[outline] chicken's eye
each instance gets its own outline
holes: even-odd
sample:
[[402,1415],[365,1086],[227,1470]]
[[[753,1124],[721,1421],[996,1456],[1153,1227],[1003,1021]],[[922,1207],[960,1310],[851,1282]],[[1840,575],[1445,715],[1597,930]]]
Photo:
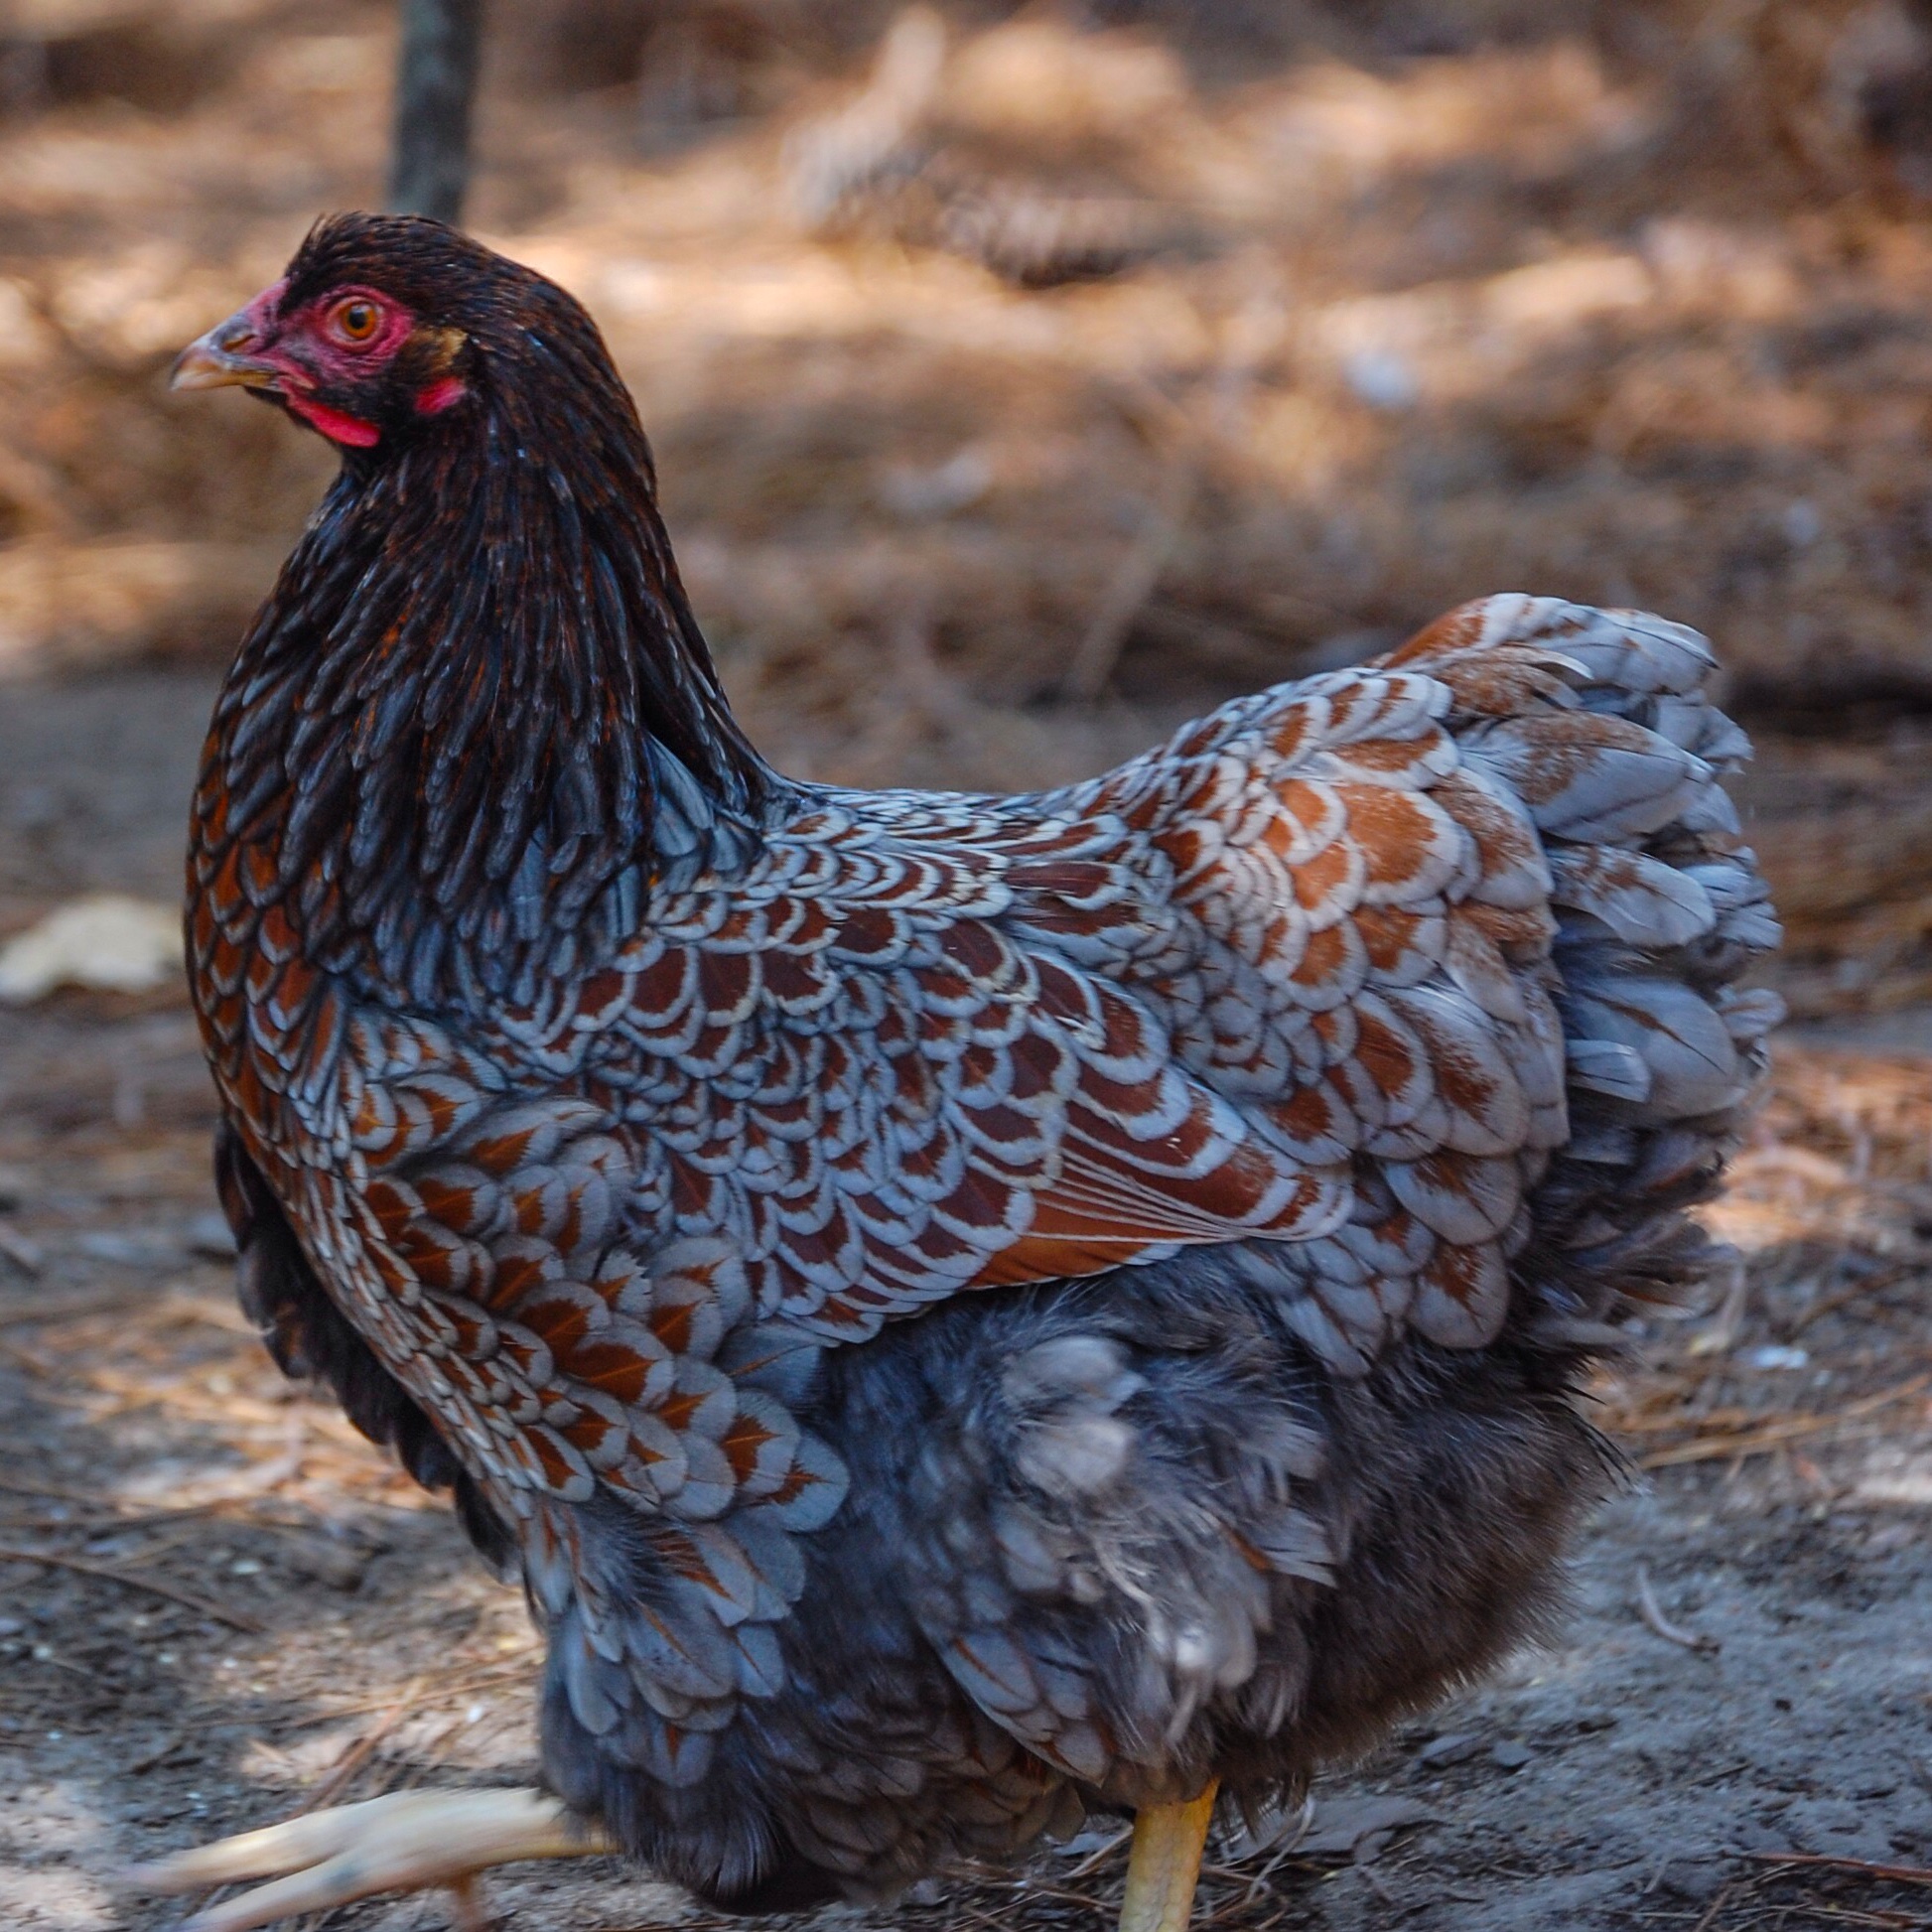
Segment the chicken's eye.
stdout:
[[332,318],[336,331],[349,342],[358,344],[367,342],[376,332],[380,319],[379,310],[373,302],[359,298],[353,298],[339,305]]

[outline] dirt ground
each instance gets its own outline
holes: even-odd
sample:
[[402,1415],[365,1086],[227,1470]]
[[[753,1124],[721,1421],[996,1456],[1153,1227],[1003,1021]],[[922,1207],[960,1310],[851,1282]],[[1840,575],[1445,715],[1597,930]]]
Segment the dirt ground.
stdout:
[[[1752,1257],[1746,1293],[1705,1319],[1654,1334],[1599,1387],[1603,1421],[1634,1460],[1633,1479],[1580,1549],[1575,1613],[1562,1638],[1325,1786],[1308,1832],[1218,1853],[1202,1920],[1249,1932],[1275,1927],[1786,1928],[1932,1925],[1932,1058],[1855,1047],[1785,1042],[1774,1092],[1721,1222]],[[519,1598],[482,1576],[450,1524],[333,1413],[281,1381],[234,1309],[206,1166],[209,1097],[184,1002],[171,990],[141,997],[73,994],[0,1017],[0,1890],[6,1925],[47,1932],[169,1927],[180,1910],[117,1890],[115,1869],[150,1854],[306,1807],[431,1782],[528,1775],[534,1650]],[[99,886],[167,897],[209,677],[152,670],[13,689],[0,713],[0,919],[18,925],[55,898]],[[1019,1880],[971,1873],[927,1885],[890,1917],[898,1928],[1103,1928],[1125,1857],[1110,1829],[1079,1840]],[[621,1932],[685,1915],[682,1899],[601,1863],[502,1874],[490,1892],[520,1932]],[[421,1898],[343,1911],[340,1927],[437,1925],[440,1906]],[[1770,774],[1812,752],[1771,746]]]

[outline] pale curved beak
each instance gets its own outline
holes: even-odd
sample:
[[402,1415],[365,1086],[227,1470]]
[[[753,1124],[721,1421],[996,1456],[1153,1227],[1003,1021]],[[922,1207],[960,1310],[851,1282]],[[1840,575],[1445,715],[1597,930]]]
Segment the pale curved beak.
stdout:
[[206,389],[233,385],[255,388],[275,387],[281,373],[274,365],[243,352],[258,342],[257,324],[246,309],[211,329],[183,350],[173,366],[169,388],[176,390]]

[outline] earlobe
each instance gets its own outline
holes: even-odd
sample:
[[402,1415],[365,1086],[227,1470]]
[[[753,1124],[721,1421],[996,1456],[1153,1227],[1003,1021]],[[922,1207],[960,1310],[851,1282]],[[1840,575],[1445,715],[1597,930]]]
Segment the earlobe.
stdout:
[[453,375],[445,375],[430,382],[417,392],[414,405],[418,414],[436,415],[453,406],[467,394],[467,387],[461,379]]

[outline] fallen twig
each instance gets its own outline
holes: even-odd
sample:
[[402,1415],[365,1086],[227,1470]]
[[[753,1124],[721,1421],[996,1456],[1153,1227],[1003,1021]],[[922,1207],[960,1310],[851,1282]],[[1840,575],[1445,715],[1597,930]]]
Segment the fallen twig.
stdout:
[[299,1473],[305,1458],[305,1447],[299,1442],[284,1454],[254,1466],[228,1487],[212,1495],[157,1509],[146,1509],[128,1500],[53,1485],[24,1483],[0,1477],[0,1492],[82,1506],[88,1514],[80,1520],[48,1524],[50,1528],[110,1527],[116,1529],[133,1529],[216,1512],[231,1506],[261,1501],[268,1492]]
[[42,1272],[44,1259],[40,1245],[16,1230],[0,1222],[0,1253],[31,1279],[38,1278]]
[[[50,1382],[59,1382],[62,1378],[59,1368],[41,1356],[13,1341],[0,1341],[0,1354],[24,1368],[29,1374]],[[70,1396],[62,1391],[51,1395],[50,1399],[69,1407],[78,1406]]]
[[1728,1289],[1713,1320],[1691,1338],[1687,1350],[1693,1357],[1728,1354],[1742,1330],[1748,1296],[1749,1280],[1747,1272],[1739,1261],[1733,1263]]
[[1385,1905],[1393,1907],[1398,1903],[1394,1893],[1374,1870],[1372,1864],[1362,1863],[1354,1867],[1368,1886]]
[[1101,1900],[1067,1885],[1057,1884],[1037,1871],[1031,1871],[1011,1881],[1006,1888],[1017,1894],[1024,1893],[1030,1898],[1042,1897],[1061,1900],[1104,1915],[1107,1908]]
[[0,1492],[82,1504],[98,1509],[103,1499],[97,1494],[91,1494],[85,1491],[41,1483],[25,1483],[0,1475]]
[[314,1786],[288,1816],[298,1817],[325,1805],[346,1786],[377,1748],[420,1704],[424,1696],[424,1683],[419,1677],[336,1763],[325,1777]]
[[185,1741],[187,1733],[184,1728],[178,1725],[167,1733],[162,1742],[139,1757],[121,1767],[122,1776],[137,1775],[153,1768],[173,1753],[178,1746]]
[[45,1565],[102,1579],[166,1598],[250,1634],[260,1634],[266,1626],[247,1614],[158,1580],[69,1556],[0,1545],[0,1561],[12,1561]]
[[17,1326],[41,1323],[117,1311],[125,1311],[137,1298],[133,1293],[121,1292],[110,1294],[93,1294],[28,1308],[0,1311],[0,1326]]
[[1129,1825],[1124,1827],[1104,1844],[1085,1857],[1080,1863],[1062,1876],[1068,1880],[1078,1879],[1087,1875],[1117,1852],[1132,1837],[1133,1827]]
[[1881,1393],[1850,1403],[1834,1414],[1795,1417],[1742,1435],[1701,1437],[1689,1442],[1654,1450],[1638,1458],[1640,1468],[1651,1469],[1706,1460],[1741,1457],[1764,1452],[1809,1436],[1829,1432],[1923,1391],[1932,1383],[1932,1373],[1922,1374]]
[[1873,1879],[1899,1883],[1932,1885],[1932,1867],[1881,1863],[1845,1856],[1811,1854],[1795,1852],[1744,1852],[1736,1855],[1752,1862],[1766,1864],[1832,1868],[1858,1872]]
[[111,1508],[94,1509],[79,1517],[59,1517],[47,1514],[10,1520],[5,1527],[37,1529],[45,1533],[83,1532],[92,1538],[108,1532],[138,1531],[215,1514],[234,1504],[252,1498],[222,1497],[204,1502],[132,1515],[122,1514]]
[[1670,1621],[1659,1604],[1649,1580],[1646,1567],[1640,1564],[1636,1571],[1638,1609],[1643,1621],[1657,1634],[1672,1643],[1699,1652],[1714,1654],[1721,1649],[1721,1640],[1711,1635],[1692,1632]]
[[1825,1297],[1805,1310],[1789,1326],[1788,1335],[1793,1340],[1815,1321],[1839,1309],[1874,1295],[1909,1277],[1915,1270],[1907,1266],[1895,1266],[1864,1278]]
[[[533,1642],[528,1648],[497,1660],[477,1664],[428,1686],[423,1702],[429,1698],[450,1699],[528,1676],[531,1666],[542,1658],[541,1646]],[[285,1728],[298,1729],[391,1709],[390,1700],[368,1700],[318,1712],[291,1720]]]
[[1707,1909],[1694,1926],[1691,1932],[1708,1932],[1729,1901],[1734,1888],[1730,1883],[1725,1883],[1719,1888]]
[[1001,1925],[999,1921],[987,1914],[983,1913],[961,1901],[953,1901],[954,1909],[966,1918],[983,1927],[988,1928],[988,1932],[1009,1932],[1009,1928]]
[[1647,1470],[1714,1460],[1742,1459],[1769,1451],[1807,1438],[1841,1428],[1848,1419],[1844,1416],[1802,1417],[1737,1436],[1711,1435],[1645,1454],[1638,1459],[1638,1467]]

